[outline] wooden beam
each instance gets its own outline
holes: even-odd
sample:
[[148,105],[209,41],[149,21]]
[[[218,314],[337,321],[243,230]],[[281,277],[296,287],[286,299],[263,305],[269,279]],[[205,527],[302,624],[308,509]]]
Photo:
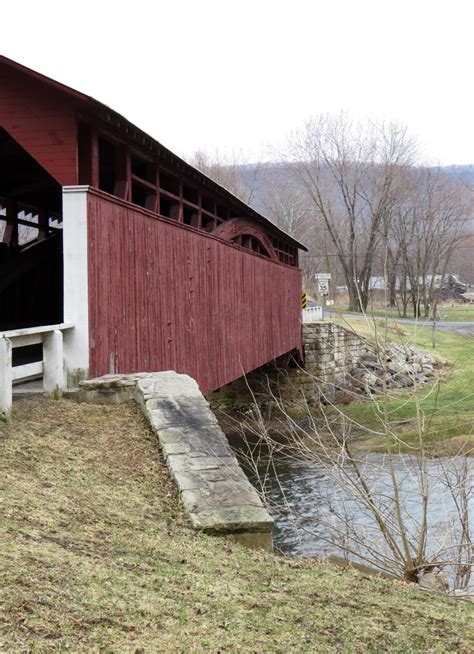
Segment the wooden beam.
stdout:
[[38,214],[38,240],[44,239],[48,236],[49,232],[49,220],[47,212],[44,210],[40,210]]
[[79,184],[90,185],[99,189],[99,158],[98,137],[97,130],[90,125],[81,123],[78,127],[78,160]]
[[155,202],[153,207],[150,209],[158,214],[160,214],[160,174],[158,166],[156,164],[154,165],[155,171],[155,177],[156,191]]
[[180,179],[179,186],[180,201],[179,208],[179,219],[178,217],[179,222],[183,223],[184,221],[183,200],[183,183]]
[[198,192],[198,223],[197,225],[198,229],[202,229],[202,195],[200,189]]
[[95,128],[91,128],[91,176],[90,185],[96,188],[99,188],[99,140],[97,131]]
[[[155,184],[133,174],[132,173],[131,179],[135,182],[141,186],[149,190],[156,191],[156,186]],[[176,199],[180,199],[177,196]]]
[[18,205],[16,201],[17,200],[7,199],[6,206],[6,224],[3,236],[3,243],[7,243],[9,247],[18,248]]
[[131,160],[130,151],[127,146],[118,146],[116,149],[116,178],[114,190],[114,195],[126,201],[131,201],[131,190],[132,180],[134,177],[131,172]]

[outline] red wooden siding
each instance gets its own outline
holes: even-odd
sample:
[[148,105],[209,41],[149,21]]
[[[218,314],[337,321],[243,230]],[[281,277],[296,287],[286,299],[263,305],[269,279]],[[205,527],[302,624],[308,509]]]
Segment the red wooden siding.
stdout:
[[147,371],[172,369],[189,374],[197,379],[203,392],[210,392],[277,357],[301,346],[300,308],[301,274],[299,270],[251,253],[206,234],[174,223],[99,192],[90,191],[88,202],[89,255],[89,314],[91,354],[90,373],[94,376],[115,372]]
[[75,110],[72,102],[61,93],[26,75],[12,69],[4,63],[0,63],[0,125],[26,150],[62,185],[73,185],[77,183],[76,130]]

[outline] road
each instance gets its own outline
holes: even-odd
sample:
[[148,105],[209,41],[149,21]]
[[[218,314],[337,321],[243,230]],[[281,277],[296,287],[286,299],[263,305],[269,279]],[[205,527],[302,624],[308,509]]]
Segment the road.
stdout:
[[[464,336],[469,336],[474,337],[474,322],[436,321],[436,329],[439,330]],[[414,324],[418,324],[420,327],[423,326],[428,329],[432,329],[432,321],[397,318],[389,318],[389,321],[400,323]],[[337,314],[344,318],[361,317],[361,314],[355,314],[346,312],[348,313]],[[325,311],[325,317],[330,319],[333,313],[329,311]],[[376,316],[377,319],[384,319],[379,316]]]

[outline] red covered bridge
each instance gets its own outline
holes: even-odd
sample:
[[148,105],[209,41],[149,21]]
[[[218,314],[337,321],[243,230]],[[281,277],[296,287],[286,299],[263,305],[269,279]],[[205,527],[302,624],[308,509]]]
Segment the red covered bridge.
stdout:
[[[157,371],[171,369],[196,377],[203,392],[210,392],[277,357],[301,348],[300,302],[301,280],[297,252],[302,246],[232,194],[190,166],[117,113],[93,99],[1,56],[0,59],[0,332],[18,334],[20,329],[57,325],[56,333],[63,331],[65,372],[70,385],[83,378],[114,372]],[[25,330],[20,344],[35,347],[34,329]]]

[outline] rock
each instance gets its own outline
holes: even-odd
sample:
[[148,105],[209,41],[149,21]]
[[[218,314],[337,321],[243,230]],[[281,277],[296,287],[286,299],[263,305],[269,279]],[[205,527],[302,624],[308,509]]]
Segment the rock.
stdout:
[[[394,344],[390,344],[384,351],[376,352],[370,349],[364,353],[354,362],[351,370],[352,388],[367,393],[380,392],[384,384],[383,378],[385,373],[387,387],[394,389],[410,387],[417,383],[423,384],[428,381],[428,377],[434,374],[434,359],[429,353],[421,351],[413,346]],[[386,367],[383,360],[384,355],[386,359]]]
[[360,363],[365,364],[379,363],[379,357],[374,353],[368,353],[363,355],[360,359]]
[[397,361],[391,361],[390,363],[389,361],[387,368],[389,372],[394,373],[398,373],[405,372],[405,364],[402,363]]
[[403,384],[401,382],[394,379],[392,379],[390,385],[393,389],[394,388],[398,389],[403,388]]
[[423,374],[419,373],[415,375],[415,379],[417,383],[426,383],[427,381],[427,377]]
[[362,381],[371,388],[377,384],[378,378],[375,374],[369,373],[367,373],[362,376]]
[[357,378],[361,378],[363,376],[362,375],[366,374],[366,370],[363,368],[353,368],[350,373],[353,377]]

